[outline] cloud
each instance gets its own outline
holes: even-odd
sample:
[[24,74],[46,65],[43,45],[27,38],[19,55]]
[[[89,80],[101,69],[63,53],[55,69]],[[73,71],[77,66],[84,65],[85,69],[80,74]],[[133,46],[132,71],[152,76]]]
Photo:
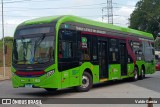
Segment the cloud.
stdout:
[[[23,7],[27,9],[28,7],[31,8],[46,8],[47,5],[48,9],[50,7],[65,7],[76,6],[80,6],[77,8],[96,8],[92,10],[90,9],[69,9],[69,8],[65,10],[65,9],[53,9],[48,10],[44,9],[40,10],[34,10],[34,9],[30,11],[16,11],[12,10],[12,8],[6,8],[6,11],[10,11],[5,13],[6,16],[14,16],[12,17],[5,17],[5,35],[13,35],[15,29],[17,25],[26,20],[32,19],[37,17],[40,16],[47,16],[61,14],[70,14],[79,16],[83,17],[84,16],[97,16],[95,17],[86,17],[92,20],[100,21],[101,23],[102,19],[101,15],[102,13],[101,8],[105,6],[103,5],[92,5],[94,4],[99,4],[103,2],[106,2],[106,0],[101,0],[103,1],[97,0],[69,0],[71,1],[65,0],[60,0],[60,1],[53,2],[55,1],[45,2],[32,2],[17,4],[8,4],[8,7]],[[114,15],[120,15],[114,17],[114,21],[115,25],[117,23],[120,23],[116,25],[128,27],[127,26],[126,23],[128,23],[128,20],[127,20],[134,9],[134,7],[130,7],[125,5],[131,5],[134,6],[138,0],[128,0],[127,2],[123,2],[126,0],[122,0],[118,1],[114,1],[118,3],[123,3],[124,5],[119,5],[116,7],[123,6],[119,8],[118,9],[114,8]],[[81,6],[83,5],[90,5],[92,6]],[[15,17],[17,16],[22,16],[20,17]],[[28,16],[26,17],[21,17],[23,16]],[[0,28],[0,33],[1,31],[1,26]],[[22,9],[20,8],[19,8],[20,10]],[[107,22],[107,20],[104,21]],[[32,16],[34,17],[29,17]],[[18,10],[18,8],[16,9]],[[34,5],[35,4],[37,5]]]
[[[124,27],[128,27],[129,23],[128,19],[130,18],[130,14],[133,12],[134,8],[135,7],[130,7],[124,6],[118,9],[114,9],[113,14],[114,15],[113,20],[114,25],[123,26]],[[102,18],[103,17],[99,17],[94,19],[96,21],[102,22]],[[107,16],[103,21],[103,22],[107,23],[108,21]]]
[[81,4],[92,4],[96,1],[94,0],[72,0],[72,2],[78,5]]
[[80,4],[84,3],[85,0],[72,0],[76,3],[82,3]]
[[102,22],[102,17],[97,17],[99,18],[94,19],[95,21]]
[[[4,24],[4,29],[5,33],[4,31],[5,35],[6,36],[13,36],[14,33],[17,26],[21,23],[26,20],[26,18],[20,19],[12,18],[14,19],[7,19]],[[1,33],[1,28],[0,31]]]
[[134,7],[139,0],[136,0],[132,1],[127,1],[127,5],[133,6]]
[[6,21],[6,24],[15,24],[16,25],[21,23],[25,20],[27,19],[22,18],[24,19],[10,19]]
[[119,14],[123,16],[128,16],[126,17],[131,16],[129,15],[133,12],[134,8],[135,7],[128,7],[124,6],[119,9],[117,9],[113,12],[116,14]]
[[127,27],[129,22],[128,21],[129,17],[130,19],[130,14],[133,12],[134,8],[135,7],[130,7],[124,6],[119,9],[114,10],[114,16],[115,14],[114,19],[115,24],[122,26]]

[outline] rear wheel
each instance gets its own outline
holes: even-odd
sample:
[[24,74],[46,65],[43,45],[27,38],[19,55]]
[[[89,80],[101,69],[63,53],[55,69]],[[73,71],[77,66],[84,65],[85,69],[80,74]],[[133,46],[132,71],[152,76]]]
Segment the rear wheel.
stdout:
[[86,92],[90,90],[93,84],[92,81],[92,77],[88,72],[84,72],[82,78],[82,82],[81,86],[77,86],[76,89],[77,91],[82,92]]
[[140,78],[141,80],[145,78],[145,72],[143,68],[142,67],[141,72]]
[[132,77],[133,81],[137,81],[138,79],[138,68],[136,66],[134,69],[134,75],[133,79]]

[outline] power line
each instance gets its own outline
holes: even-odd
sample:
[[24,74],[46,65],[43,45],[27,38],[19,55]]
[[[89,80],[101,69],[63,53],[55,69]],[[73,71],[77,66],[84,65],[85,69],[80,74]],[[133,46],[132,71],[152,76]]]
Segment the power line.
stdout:
[[[109,2],[105,3],[93,4],[87,5],[83,5],[69,6],[61,7],[47,8],[49,7],[45,8],[37,8],[23,7],[3,7],[6,8],[22,8],[18,10],[5,11],[5,12],[20,11],[31,11],[38,10],[42,10],[49,9],[47,10],[58,9],[96,9],[101,7],[94,7],[92,6],[99,5],[104,5],[108,3]],[[4,16],[11,17],[42,17],[40,16],[18,16],[6,15]],[[17,1],[10,1],[10,3],[13,2],[20,2],[29,1],[33,1],[31,0],[21,0]],[[125,4],[114,3],[113,4],[123,5]],[[106,16],[105,14],[104,17],[107,16],[109,16],[109,12]],[[88,16],[91,17],[97,17],[95,15],[93,16]],[[114,8],[116,7],[110,6],[113,8]],[[109,1],[113,1],[111,0],[106,0]],[[35,2],[39,2],[40,1],[35,1]],[[107,7],[106,7],[107,9],[109,8]],[[42,0],[41,1],[45,1],[43,0]],[[21,10],[24,9],[26,10]],[[91,6],[93,7],[90,7]],[[29,10],[30,9],[32,10]]]
[[[42,17],[42,16],[24,16],[12,15],[3,15],[6,17]],[[89,15],[87,16],[79,16],[82,17],[97,17],[102,15]],[[43,17],[47,17],[48,16],[44,16]],[[56,16],[58,16],[57,14]],[[61,16],[60,14],[59,16]],[[54,16],[55,16],[55,15],[54,14]]]
[[20,8],[23,9],[21,8],[30,9],[55,9],[66,8],[70,8],[83,7],[93,6],[98,5],[103,5],[107,3],[97,3],[99,4],[95,4],[85,5],[81,5],[69,6],[61,7],[47,8],[36,8],[22,7],[3,7],[6,8]]
[[130,7],[135,7],[137,6],[130,5],[119,3],[112,3],[114,4],[123,6]]
[[113,24],[113,11],[112,0],[107,0],[107,6],[102,8],[102,22],[105,18],[106,16],[108,18],[108,22],[109,24]]
[[54,10],[59,9],[59,10],[68,9],[78,9],[76,10],[81,9],[97,9],[102,7],[94,7],[92,6],[107,4],[105,3],[101,3],[97,4],[85,5],[68,6],[62,7],[58,7],[50,8],[52,7],[48,8],[49,7],[45,8],[33,8],[25,7],[27,8],[21,7],[3,7],[6,8],[15,8],[13,9],[17,8],[15,9],[20,8],[22,9],[8,11],[4,11],[4,12],[8,12],[19,11],[35,11],[39,10],[37,11],[42,10],[51,10],[56,9]]
[[[57,7],[53,8],[19,8],[21,9],[33,9],[37,10],[44,9],[91,9],[102,8],[100,7],[96,7],[86,8],[72,7]],[[10,9],[14,8],[18,8],[19,7],[4,7],[7,8],[12,8]],[[82,5],[81,7],[83,7]]]
[[7,3],[14,3],[27,1],[33,1],[31,0],[21,0],[19,1],[10,1],[4,2],[4,4]]
[[113,11],[112,0],[107,0],[107,5],[108,17],[108,22],[109,24],[113,24]]
[[91,10],[100,8],[102,7],[95,7],[93,8],[34,8],[33,10],[31,9],[17,10],[4,11],[4,12],[8,12],[19,11],[35,11],[48,10],[66,10],[70,9],[77,10],[87,10],[91,9]]
[[39,0],[35,1],[31,0],[20,0],[16,1],[7,1],[3,3],[5,4],[16,3],[27,2],[31,2],[29,1],[34,2],[40,2],[53,1],[60,1],[58,0]]
[[[29,16],[27,14],[27,16],[13,15],[3,15],[6,17],[38,17],[42,17],[42,16],[37,15],[37,16],[36,15],[34,16],[35,15]],[[98,14],[100,15],[91,15],[83,16],[79,15],[82,17],[98,17],[103,15]],[[126,17],[127,18],[129,16],[119,15],[112,15],[115,17]],[[43,17],[47,17],[47,16],[48,15],[44,16]],[[60,17],[62,14],[59,14]],[[58,16],[57,14],[56,16]],[[64,15],[64,14],[63,13],[63,15]],[[55,16],[55,15],[54,14],[54,16]]]

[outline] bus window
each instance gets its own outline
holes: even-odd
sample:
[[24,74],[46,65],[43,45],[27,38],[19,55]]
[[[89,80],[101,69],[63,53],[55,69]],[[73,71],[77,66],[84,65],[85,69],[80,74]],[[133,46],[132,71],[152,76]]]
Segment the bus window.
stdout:
[[98,37],[94,36],[92,38],[92,58],[93,60],[97,60],[98,56],[97,58],[97,38]]
[[114,39],[110,39],[109,44],[109,62],[112,63],[118,63],[119,59],[119,53],[118,44],[118,40]]
[[150,62],[151,61],[154,59],[154,49],[153,44],[147,41],[144,41],[143,44],[144,45],[143,48],[145,60],[146,61]]
[[73,44],[75,44],[75,40],[76,36],[75,32],[70,30],[60,30],[59,35],[59,52],[58,57],[61,58],[73,58],[75,54],[74,50],[75,51],[73,48]]
[[62,58],[72,58],[73,57],[72,50],[73,52],[72,46],[72,42],[68,42],[64,41],[62,43]]
[[82,53],[81,59],[86,61],[91,60],[90,55],[90,35],[84,35],[86,36],[82,36],[81,39],[81,47],[82,51],[81,49]]

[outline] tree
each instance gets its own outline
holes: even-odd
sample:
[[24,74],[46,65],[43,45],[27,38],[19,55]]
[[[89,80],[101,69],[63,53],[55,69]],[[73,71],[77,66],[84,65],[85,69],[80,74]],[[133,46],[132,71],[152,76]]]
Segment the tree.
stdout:
[[[13,37],[5,36],[7,37],[4,37],[5,44],[6,43],[13,43]],[[1,42],[3,39],[2,37]]]
[[159,51],[160,51],[160,37],[157,37],[155,40],[155,49]]
[[160,33],[160,0],[139,0],[141,1],[137,2],[136,7],[135,9],[131,15],[129,21],[130,19],[130,26],[128,27],[135,29],[151,33],[155,36],[153,37],[156,38],[157,34]]

